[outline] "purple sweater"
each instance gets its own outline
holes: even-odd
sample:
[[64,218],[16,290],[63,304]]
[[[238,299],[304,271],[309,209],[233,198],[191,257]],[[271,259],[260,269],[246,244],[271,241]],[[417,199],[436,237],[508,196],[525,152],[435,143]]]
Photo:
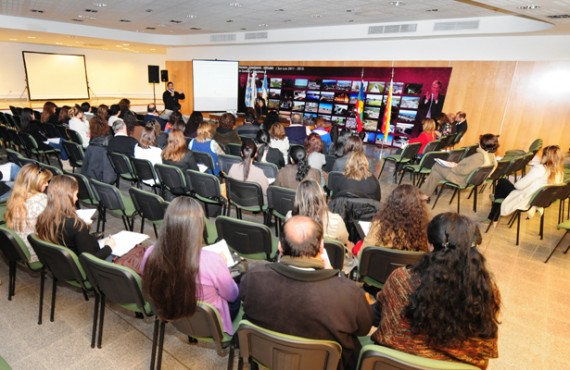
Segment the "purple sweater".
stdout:
[[[197,299],[213,305],[218,311],[221,317],[224,331],[233,336],[233,327],[229,309],[228,302],[232,302],[239,298],[239,290],[237,285],[231,276],[225,262],[221,256],[213,252],[202,250],[200,254],[200,259],[198,281],[199,286],[197,291],[201,291],[203,295]],[[144,273],[144,268],[147,260],[154,248],[154,244],[146,250],[141,262],[140,271]]]

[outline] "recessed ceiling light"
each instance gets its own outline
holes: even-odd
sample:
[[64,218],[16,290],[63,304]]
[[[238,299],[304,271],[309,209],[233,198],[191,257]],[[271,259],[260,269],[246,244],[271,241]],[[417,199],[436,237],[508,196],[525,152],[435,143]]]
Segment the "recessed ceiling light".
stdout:
[[285,19],[284,22],[287,23],[293,21],[290,19]]
[[44,13],[44,10],[32,9],[29,11],[36,13]]
[[193,14],[190,14],[186,16],[188,17],[186,18],[193,19],[197,18],[197,16]]
[[108,5],[105,3],[98,3],[97,2],[93,3],[94,6],[99,7],[105,7]]
[[284,12],[285,10],[281,8],[274,10],[277,12]]
[[72,21],[79,22],[83,22],[83,19],[79,19],[75,18],[73,19],[72,20]]
[[130,23],[131,21],[132,20],[124,19],[120,19],[120,22],[126,23]]
[[85,9],[85,12],[92,13],[96,13],[99,11],[95,9]]
[[234,21],[230,19],[225,21],[227,22],[225,23],[231,23]]
[[321,15],[319,14],[315,14],[311,15],[311,18],[316,19],[322,18],[321,17]]
[[201,30],[201,28],[195,27],[191,27],[190,30]]
[[146,9],[145,12],[149,12],[147,13],[153,12],[153,9]]
[[440,9],[435,8],[433,9],[427,9],[426,12],[436,12]]
[[147,27],[144,29],[151,30],[156,30],[156,28],[154,27]]
[[346,12],[349,13],[353,12],[355,10],[351,9],[347,9]]
[[395,6],[400,6],[405,5],[405,3],[400,1],[393,1],[388,3],[390,4],[388,5]]
[[269,25],[264,23],[260,24],[259,23],[258,27],[269,27]]
[[179,20],[170,20],[169,22],[179,24],[183,22]]
[[355,21],[351,19],[352,20],[348,20],[349,23],[353,23]]
[[522,6],[518,6],[519,9],[524,10],[533,10],[538,9],[541,7],[537,5],[524,5]]
[[547,18],[556,19],[566,19],[570,18],[570,14],[561,14],[557,15],[551,15],[547,16]]
[[241,31],[245,31],[248,29],[246,28],[240,28]]
[[240,8],[244,5],[238,2],[231,2],[233,3],[229,3],[229,6],[233,7]]

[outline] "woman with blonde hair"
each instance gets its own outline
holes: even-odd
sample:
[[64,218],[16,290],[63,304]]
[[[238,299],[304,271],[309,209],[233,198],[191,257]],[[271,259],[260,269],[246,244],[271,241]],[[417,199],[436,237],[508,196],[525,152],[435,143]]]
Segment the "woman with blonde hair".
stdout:
[[[494,199],[505,199],[500,203],[493,202],[491,210],[487,219],[494,222],[498,221],[499,216],[505,216],[510,214],[516,210],[524,210],[529,208],[530,202],[534,193],[542,187],[548,185],[563,183],[564,177],[564,173],[563,162],[564,156],[559,146],[555,145],[543,147],[541,163],[534,166],[526,175],[513,185],[508,179],[499,179],[495,190]],[[542,214],[542,209],[531,208],[528,212],[528,216],[532,217],[537,210]]]
[[233,335],[232,319],[238,314],[240,305],[238,285],[232,279],[223,256],[203,249],[204,213],[199,202],[189,197],[181,196],[174,199],[168,207],[156,244],[148,248],[143,257],[140,270],[143,274],[143,292],[154,305],[160,318],[164,320],[176,320],[195,313],[197,301],[204,301],[213,305],[220,314],[224,331]]
[[350,249],[352,249],[352,243],[348,240],[349,234],[343,219],[339,214],[334,213],[329,210],[324,192],[320,184],[313,180],[307,179],[299,183],[296,192],[293,210],[289,213],[287,218],[297,215],[307,216],[321,224],[324,232],[324,237],[337,240],[341,242]]
[[4,219],[8,227],[16,232],[22,239],[26,245],[30,253],[30,262],[35,262],[39,260],[27,239],[28,235],[34,233],[38,217],[46,207],[47,203],[47,197],[44,192],[52,178],[52,173],[48,170],[44,170],[37,164],[29,164],[23,165],[17,176],[9,198],[7,202],[6,211],[4,215]]
[[203,122],[199,124],[196,138],[191,140],[190,145],[189,143],[188,148],[194,151],[209,153],[212,157],[214,165],[214,174],[218,175],[220,170],[218,163],[218,154],[223,154],[224,152],[217,142],[212,139],[214,135],[213,130],[214,130],[214,126],[208,122]]
[[106,238],[104,247],[100,248],[97,238],[89,233],[89,229],[85,222],[77,215],[75,205],[78,199],[78,183],[74,177],[67,175],[58,175],[53,178],[48,189],[47,196],[47,206],[43,212],[39,215],[36,226],[36,233],[40,239],[64,246],[70,249],[78,255],[84,252],[90,253],[103,260],[111,254],[114,241],[110,238]]
[[401,250],[418,251],[422,251],[426,252],[428,248],[427,235],[427,226],[429,222],[429,212],[426,201],[427,197],[420,192],[418,188],[408,184],[404,184],[396,187],[381,206],[378,212],[373,218],[370,229],[362,244],[362,248],[369,246],[379,246]]
[[274,122],[269,129],[270,139],[269,147],[277,149],[282,153],[285,164],[289,163],[288,160],[288,154],[290,147],[289,139],[286,135],[285,129],[283,125],[279,122]]
[[79,107],[75,106],[70,108],[68,112],[69,120],[68,124],[70,129],[76,131],[82,139],[82,144],[83,148],[87,148],[89,144],[90,136],[89,123],[86,119],[83,111]]
[[333,195],[333,197],[343,196],[348,193],[361,198],[367,198],[378,201],[380,200],[380,185],[377,178],[369,171],[369,163],[363,151],[354,151],[349,156],[342,176],[339,180],[338,189],[342,190]]
[[421,143],[421,148],[420,146],[419,154],[423,154],[424,149],[427,144],[432,141],[437,140],[438,136],[438,132],[436,130],[436,124],[434,120],[430,118],[422,120],[422,124],[423,130],[418,137],[409,140],[409,144],[416,143]]
[[167,144],[162,153],[162,161],[164,164],[173,165],[179,167],[183,170],[191,169],[194,170],[198,170],[198,167],[192,152],[186,145],[186,140],[181,130],[173,130],[169,135]]

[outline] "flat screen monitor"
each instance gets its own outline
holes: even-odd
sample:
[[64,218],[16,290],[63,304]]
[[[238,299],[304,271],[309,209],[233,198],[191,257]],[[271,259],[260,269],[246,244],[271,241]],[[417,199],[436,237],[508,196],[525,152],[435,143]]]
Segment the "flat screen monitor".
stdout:
[[237,111],[238,103],[238,61],[204,60],[193,60],[193,80],[194,110],[206,112],[212,112],[229,111],[233,112]]

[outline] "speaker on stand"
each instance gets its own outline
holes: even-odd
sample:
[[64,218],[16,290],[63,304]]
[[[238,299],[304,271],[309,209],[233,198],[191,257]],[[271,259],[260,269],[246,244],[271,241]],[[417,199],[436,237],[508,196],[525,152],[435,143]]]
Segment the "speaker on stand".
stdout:
[[156,87],[156,83],[160,83],[159,72],[159,66],[149,65],[148,66],[148,82],[153,84],[153,89],[154,103],[156,107],[156,93],[155,89]]

